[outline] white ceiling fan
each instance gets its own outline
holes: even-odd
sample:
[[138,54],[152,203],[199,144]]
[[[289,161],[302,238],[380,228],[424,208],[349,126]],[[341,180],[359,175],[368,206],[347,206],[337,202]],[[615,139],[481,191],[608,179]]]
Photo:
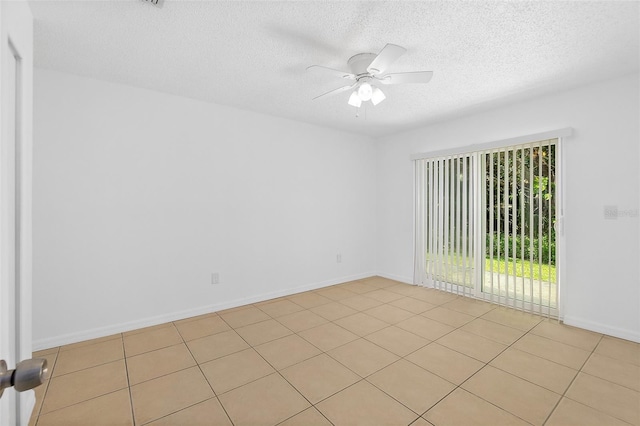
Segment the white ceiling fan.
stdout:
[[347,63],[351,71],[350,73],[318,65],[309,66],[306,71],[316,70],[348,80],[353,81],[349,84],[338,88],[313,98],[313,100],[354,89],[347,103],[355,107],[360,107],[362,102],[371,101],[374,106],[383,101],[386,97],[379,87],[381,85],[388,85],[410,83],[428,83],[433,75],[433,71],[423,71],[396,73],[385,73],[389,66],[405,53],[406,49],[400,46],[388,43],[377,55],[372,53],[362,53],[352,56]]

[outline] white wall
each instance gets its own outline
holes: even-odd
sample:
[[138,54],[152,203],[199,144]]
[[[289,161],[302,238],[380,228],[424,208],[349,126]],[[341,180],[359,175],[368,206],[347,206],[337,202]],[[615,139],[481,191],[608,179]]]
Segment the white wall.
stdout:
[[[44,70],[36,69],[34,110],[34,349],[66,343],[378,273],[410,283],[413,269],[411,154],[502,139],[565,127],[574,127],[575,135],[566,141],[566,271],[564,316],[565,322],[640,342],[640,236],[637,216],[604,221],[603,205],[618,205],[620,210],[637,211],[639,204],[639,75],[635,75],[438,124],[372,142],[369,138],[184,98]],[[211,272],[220,272],[221,285],[210,285]],[[335,254],[342,253],[344,263],[336,264]]]
[[[413,188],[411,154],[492,141],[568,127],[574,127],[574,136],[565,140],[566,274],[563,291],[564,301],[564,319],[566,323],[640,342],[640,330],[639,223],[637,214],[639,206],[639,152],[640,134],[639,75],[631,76],[525,102],[451,121],[440,123],[402,134],[384,138],[378,142],[378,243],[377,264],[379,274],[411,282],[413,270],[412,224]],[[617,205],[621,211],[635,213],[635,217],[622,217],[615,221],[604,219],[603,208],[607,205]]]
[[[80,340],[361,277],[372,275],[375,270],[376,175],[376,145],[370,138],[174,96],[38,69],[35,73],[34,186],[34,347],[42,348]],[[211,285],[211,272],[219,272],[221,284]],[[344,256],[341,265],[336,262],[337,252]]]

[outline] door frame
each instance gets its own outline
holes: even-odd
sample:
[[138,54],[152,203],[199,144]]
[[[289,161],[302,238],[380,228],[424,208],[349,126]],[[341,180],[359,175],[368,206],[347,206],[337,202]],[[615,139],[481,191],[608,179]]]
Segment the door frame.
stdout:
[[[32,132],[33,110],[33,20],[27,1],[0,1],[0,241],[0,356],[6,359],[11,369],[18,361],[32,357]],[[0,401],[0,424],[12,424],[27,425],[35,403],[34,391],[18,393],[8,388]],[[18,344],[14,348],[9,345],[9,329],[15,333]],[[17,241],[12,238],[4,238],[11,226],[15,229],[19,226],[15,234]],[[16,84],[12,88],[11,73],[9,66],[16,66]],[[12,282],[14,273],[19,277],[19,288]],[[15,136],[12,137],[12,126],[8,125],[8,119],[15,123]],[[18,192],[14,203],[11,191]],[[10,56],[16,58],[15,65]]]

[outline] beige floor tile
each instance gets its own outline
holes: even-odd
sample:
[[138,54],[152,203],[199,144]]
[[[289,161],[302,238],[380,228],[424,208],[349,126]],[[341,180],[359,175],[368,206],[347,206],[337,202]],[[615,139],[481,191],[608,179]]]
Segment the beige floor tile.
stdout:
[[513,345],[514,348],[527,352],[574,369],[580,369],[589,356],[590,353],[581,349],[549,339],[531,334],[527,334]]
[[321,353],[319,349],[309,343],[297,335],[290,335],[255,347],[254,349],[264,357],[272,366],[278,370],[291,366]]
[[183,322],[184,321],[176,322],[175,325],[185,342],[188,341],[229,330],[230,328],[218,315],[210,315],[203,318],[195,320]]
[[99,338],[87,340],[71,344],[66,345],[59,347],[59,351],[62,352],[70,350],[78,349],[78,348],[92,345],[105,342],[112,340],[122,340],[122,334],[120,333],[115,334]]
[[81,346],[71,350],[62,351],[58,354],[54,371],[53,377],[62,375],[114,361],[124,358],[123,343],[121,339],[114,339],[86,346]]
[[316,290],[316,293],[322,296],[326,297],[335,301],[337,301],[351,297],[355,296],[357,294],[346,289],[333,286],[319,290]]
[[193,367],[183,370],[135,385],[131,387],[131,397],[133,404],[133,410],[136,424],[143,424],[163,417],[208,399],[214,396],[212,390],[198,367]]
[[430,341],[410,332],[404,330],[395,326],[391,326],[365,336],[366,339],[378,345],[399,356],[403,357],[428,344]]
[[432,309],[437,306],[411,297],[404,297],[393,301],[388,304],[416,314],[420,314]]
[[367,297],[372,298],[384,303],[388,303],[398,299],[404,298],[402,295],[394,292],[382,289],[380,289],[367,293]]
[[304,310],[302,311],[282,316],[277,318],[280,323],[294,332],[298,332],[327,323],[328,321],[310,310]]
[[453,327],[447,325],[430,319],[419,315],[418,315],[397,323],[396,326],[410,332],[429,340],[435,340],[453,331]]
[[332,426],[330,422],[316,409],[313,406],[279,424],[279,426]]
[[460,388],[458,388],[426,413],[422,416],[435,426],[485,426],[489,425],[512,426],[528,426],[529,424],[515,416],[476,396]]
[[287,368],[281,371],[282,375],[303,395],[313,404],[314,404],[328,397],[360,380],[360,377],[344,366],[325,354],[322,354]]
[[597,353],[593,353],[583,368],[582,371],[591,375],[604,379],[640,392],[640,366],[628,363],[601,355]]
[[341,318],[357,313],[358,311],[338,302],[332,302],[311,309],[309,310],[313,312],[329,321],[334,321]]
[[385,304],[363,311],[368,315],[372,316],[381,320],[389,324],[394,324],[407,319],[413,317],[415,314],[406,310],[387,304]]
[[383,368],[399,359],[398,356],[364,339],[359,339],[327,352],[329,355],[361,376],[365,377]]
[[242,327],[251,324],[266,320],[271,319],[271,317],[258,308],[252,306],[248,308],[237,311],[226,313],[219,313],[220,317],[229,325],[234,328]]
[[488,320],[524,331],[529,331],[543,320],[543,317],[522,312],[514,309],[503,307],[496,307],[495,309],[483,315],[482,318]]
[[432,289],[424,288],[422,292],[416,293],[413,297],[419,300],[425,301],[434,305],[441,305],[445,303],[449,302],[458,298],[458,296],[454,294],[448,292]]
[[316,407],[322,413],[336,426],[345,425],[395,425],[407,425],[413,422],[418,416],[414,413],[366,381],[361,381],[319,403]]
[[221,333],[190,341],[186,343],[195,359],[199,364],[249,348],[249,345],[233,330]]
[[175,413],[159,419],[147,424],[150,426],[210,426],[208,425],[232,426],[232,424],[223,408],[217,398],[214,397],[184,409]]
[[172,324],[171,326],[158,328],[142,333],[124,336],[124,341],[125,353],[127,357],[134,356],[142,353],[147,352],[165,347],[172,346],[183,342],[182,338],[175,327]]
[[297,333],[302,337],[318,348],[323,351],[328,351],[358,338],[358,336],[343,328],[332,323],[328,323]]
[[288,299],[301,306],[308,309],[332,302],[333,300],[315,293],[313,292],[304,292],[306,293],[301,293],[290,296],[288,296]]
[[39,417],[37,424],[40,426],[60,426],[83,425],[108,426],[124,426],[133,425],[132,413],[128,388],[117,391],[82,402],[75,405],[45,414]]
[[168,323],[164,323],[151,326],[132,330],[122,333],[122,337],[125,338],[123,337],[131,336],[136,334],[145,333],[163,328],[172,327],[175,325],[171,322],[166,322]]
[[475,319],[476,317],[439,306],[426,312],[422,313],[422,317],[423,316],[456,328],[460,327],[469,322]]
[[640,366],[640,344],[608,336],[604,336],[600,343],[598,345],[595,350],[596,353],[639,366]]
[[405,360],[400,360],[369,376],[367,380],[415,412],[421,414],[430,408],[446,395],[455,389],[455,385],[423,369],[412,363]]
[[288,300],[286,295],[281,297],[278,297],[261,301],[259,302],[253,303],[252,306],[260,308],[262,306],[276,302],[284,300]]
[[513,348],[509,348],[493,360],[490,364],[495,367],[538,385],[557,393],[563,394],[576,376],[578,371],[525,352]]
[[463,384],[462,388],[535,425],[542,425],[555,406],[561,396],[548,390],[490,366],[486,366]]
[[272,373],[275,371],[254,349],[247,349],[246,350],[217,359],[200,365],[202,371],[216,393],[218,395]]
[[375,290],[378,288],[370,286],[361,282],[353,282],[348,284],[344,285],[344,288],[354,293],[359,294],[364,294]]
[[405,296],[404,292],[405,293],[410,289],[415,289],[418,287],[411,284],[407,284],[402,282],[393,282],[393,284],[386,287],[381,287],[381,290],[382,289],[396,293]]
[[213,311],[211,312],[210,312],[199,315],[189,317],[174,321],[173,322],[174,326],[180,323],[184,323],[193,321],[197,321],[205,319],[211,317],[219,317],[218,313]]
[[54,347],[52,348],[48,348],[33,352],[33,357],[43,357],[44,355],[57,354],[59,351],[60,347]]
[[486,302],[475,300],[465,297],[461,297],[442,305],[445,308],[450,309],[470,315],[477,317],[481,316],[494,309],[495,309],[495,305]]
[[[236,424],[330,424],[326,417],[304,399],[298,392],[332,413],[337,424],[403,424],[426,425],[523,424],[521,417],[536,424],[566,389],[566,396],[551,414],[548,425],[640,423],[640,344],[566,326],[543,318],[434,289],[413,286],[380,277],[374,277],[177,321],[33,353],[48,360],[52,378],[36,389],[36,404],[30,425],[65,424],[132,424],[129,394],[133,394],[137,423],[184,424],[231,423],[223,407],[225,397],[235,412]],[[117,408],[101,415],[119,395],[125,396]],[[445,396],[456,384],[479,393],[481,398],[460,388]],[[412,415],[408,420],[392,412],[399,407]],[[270,395],[273,386],[285,395],[284,400]],[[206,377],[196,365],[191,353],[208,373]],[[264,410],[262,416],[251,411],[256,404]],[[274,372],[278,369],[298,390]],[[127,370],[132,388],[127,392]],[[527,396],[521,404],[514,395]],[[192,371],[193,379],[179,376]],[[176,378],[183,390],[175,389]],[[220,401],[210,388],[218,390]],[[256,353],[244,339],[255,345]],[[100,419],[86,418],[98,413]],[[267,407],[276,404],[275,413]],[[362,383],[359,374],[368,378]]]
[[397,285],[391,286],[386,288],[386,290],[394,292],[402,295],[406,297],[410,297],[412,298],[417,294],[424,291],[426,288],[415,285],[402,283]]
[[288,383],[278,374],[272,374],[249,384],[233,390],[220,396],[220,400],[235,426],[246,425],[274,425],[308,408],[310,404]]
[[562,343],[577,347],[590,352],[595,348],[601,339],[602,334],[592,332],[574,327],[561,324],[554,320],[544,320],[531,330],[531,333],[537,335],[561,342]]
[[577,377],[568,390],[565,395],[566,397],[591,407],[619,419],[635,425],[640,425],[640,393],[605,380],[583,373],[579,373]]
[[236,331],[246,342],[253,346],[254,346],[292,334],[291,330],[290,330],[277,321],[272,319],[270,320],[264,321],[237,328]]
[[523,336],[524,332],[520,330],[479,318],[461,327],[462,330],[475,334],[506,345],[510,345]]
[[367,285],[372,286],[378,288],[385,288],[390,286],[394,286],[398,284],[398,282],[393,280],[378,276],[369,277],[359,280]]
[[628,426],[628,424],[606,414],[567,398],[562,398],[559,404],[545,424],[547,426]]
[[124,359],[112,362],[50,379],[48,387],[41,411],[41,415],[68,406],[128,387],[125,364]]
[[507,346],[468,332],[458,329],[437,340],[437,343],[476,359],[486,363],[490,361],[506,348]]
[[375,299],[369,297],[365,294],[366,295],[359,295],[345,299],[340,300],[340,304],[341,303],[349,307],[358,311],[369,309],[382,304],[383,303]]
[[186,345],[182,344],[156,350],[132,357],[127,359],[127,368],[130,386],[136,384],[168,374],[197,365]]
[[32,413],[32,417],[36,417],[40,415],[41,408],[49,385],[49,380],[46,380],[39,386],[34,389],[36,401]]
[[360,336],[364,336],[389,326],[389,324],[379,319],[373,317],[361,312],[356,313],[356,314],[336,320],[334,323]]
[[260,305],[259,309],[266,313],[271,317],[276,318],[289,314],[303,310],[304,308],[298,304],[294,303],[287,299],[283,299],[272,302]]
[[451,382],[459,385],[484,366],[485,364],[472,358],[450,349],[435,343],[431,343],[406,357],[407,360],[412,362],[423,368],[428,370],[445,379]]

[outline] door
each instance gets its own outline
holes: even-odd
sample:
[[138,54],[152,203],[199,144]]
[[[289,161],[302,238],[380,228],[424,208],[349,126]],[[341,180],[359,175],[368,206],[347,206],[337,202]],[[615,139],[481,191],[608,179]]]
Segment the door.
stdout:
[[[0,358],[5,360],[9,368],[14,368],[20,360],[31,358],[31,158],[32,124],[32,54],[33,50],[32,19],[27,1],[0,1]],[[0,425],[27,425],[35,401],[34,391],[18,393],[12,388],[5,390],[0,401]]]
[[561,153],[559,138],[554,138],[481,150],[420,158],[415,161],[415,224],[416,228],[414,281],[418,284],[470,296],[542,315],[559,316],[557,253],[556,225],[562,221],[560,173]]

